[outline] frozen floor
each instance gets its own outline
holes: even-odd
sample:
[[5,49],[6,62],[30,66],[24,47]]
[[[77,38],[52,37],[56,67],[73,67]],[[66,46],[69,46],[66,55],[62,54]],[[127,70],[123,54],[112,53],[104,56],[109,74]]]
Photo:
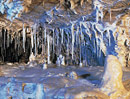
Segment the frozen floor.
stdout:
[[[78,98],[79,94],[85,94],[89,95],[85,97],[92,97],[90,96],[98,97],[98,99],[107,99],[107,96],[97,90],[96,90],[100,85],[104,69],[103,67],[99,66],[92,67],[94,66],[87,67],[83,67],[81,68],[77,66],[70,66],[62,67],[64,66],[58,67],[57,67],[54,65],[50,65],[48,66],[49,68],[45,70],[42,69],[42,65],[38,65],[34,67],[23,66],[25,65],[23,64],[18,64],[16,65],[9,64],[5,65],[1,65],[0,67],[1,71],[0,83],[1,85],[5,83],[7,83],[11,81],[12,77],[14,77],[16,83],[21,83],[21,85],[25,83],[33,83],[37,84],[42,83],[44,87],[44,90],[46,94],[47,99],[55,99],[59,98],[60,99],[64,99],[64,97],[66,97],[70,99],[72,98],[73,99],[76,95]],[[123,69],[124,72],[123,77],[124,84],[128,91],[129,89],[130,91],[130,69],[128,68]],[[69,75],[72,71],[76,72],[78,76],[78,79],[74,79],[69,76]]]

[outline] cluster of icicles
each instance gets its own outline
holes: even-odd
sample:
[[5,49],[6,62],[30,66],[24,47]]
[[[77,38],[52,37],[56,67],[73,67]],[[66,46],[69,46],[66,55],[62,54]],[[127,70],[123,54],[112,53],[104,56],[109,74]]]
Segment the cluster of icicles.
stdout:
[[[56,54],[56,57],[58,57],[62,54],[65,58],[67,64],[71,63],[74,64],[79,64],[83,63],[86,65],[90,65],[95,61],[91,62],[90,63],[91,59],[100,59],[96,61],[98,61],[98,64],[103,64],[103,60],[105,55],[110,54],[114,54],[114,50],[113,49],[109,49],[109,47],[111,47],[115,48],[115,45],[113,45],[112,46],[111,41],[114,40],[114,35],[112,39],[111,36],[113,35],[113,31],[115,27],[111,27],[111,29],[109,26],[104,27],[103,25],[96,22],[87,21],[89,22],[87,22],[81,21],[79,22],[72,22],[72,24],[70,28],[56,28],[48,29],[46,26],[41,29],[40,28],[40,32],[37,32],[38,26],[37,28],[37,24],[35,24],[32,26],[31,39],[31,52],[34,48],[33,54],[34,52],[35,56],[37,55],[39,46],[41,46],[42,50],[42,54],[45,56],[47,56],[46,59],[48,64],[51,63],[51,59],[52,61]],[[26,34],[23,27],[23,49],[25,50]],[[37,33],[41,33],[43,35],[39,36],[37,35],[41,35]]]
[[[102,21],[103,19],[103,15],[102,6],[99,2],[95,2],[94,7],[96,13],[95,21],[85,21],[85,17],[87,17],[88,16],[83,16],[82,21],[75,21],[70,23],[72,24],[68,27],[56,28],[52,28],[50,29],[45,26],[43,27],[42,34],[43,34],[41,38],[42,38],[42,49],[43,53],[47,53],[47,63],[49,64],[51,61],[51,57],[55,58],[54,57],[54,55],[55,53],[57,57],[61,55],[63,55],[65,58],[67,64],[69,63],[76,64],[80,64],[82,63],[86,65],[93,65],[90,63],[94,63],[94,59],[96,59],[98,64],[102,65],[103,63],[104,56],[108,54],[116,54],[113,49],[115,48],[115,42],[112,46],[111,42],[112,40],[112,42],[116,40],[113,35],[114,35],[116,28],[116,24],[114,24],[110,25],[109,23],[104,25]],[[38,28],[36,23],[31,27],[33,28],[31,34],[31,42],[32,50],[34,47],[35,51],[34,50],[36,56],[37,54],[37,46],[41,46],[39,44],[40,39],[36,37],[37,33],[36,32]],[[23,38],[23,42],[24,44],[25,42],[25,38]],[[111,13],[110,15],[110,21],[111,19]],[[23,31],[23,37],[25,33]],[[24,45],[23,48],[25,48],[25,44],[22,45]],[[92,61],[90,60],[93,59]]]
[[[111,41],[115,41],[114,34],[116,29],[116,25],[115,24],[109,25],[110,24],[105,24],[102,22],[103,18],[102,4],[101,6],[99,3],[100,2],[96,2],[94,8],[96,12],[95,15],[96,13],[95,21],[85,21],[85,18],[88,16],[83,16],[82,19],[82,21],[77,21],[71,22],[71,25],[67,27],[57,28],[49,28],[44,25],[44,27],[39,26],[39,24],[35,23],[36,24],[32,25],[30,33],[31,43],[31,55],[33,52],[35,56],[39,53],[38,50],[39,52],[38,48],[41,48],[42,50],[41,54],[45,56],[48,64],[56,57],[63,55],[65,58],[65,63],[68,64],[70,63],[75,64],[80,64],[82,63],[86,65],[95,65],[91,63],[96,63],[96,62],[100,65],[103,65],[103,62],[104,56],[111,53],[111,54],[115,54],[114,51],[110,51],[113,50],[115,47],[115,45],[113,45],[112,46]],[[24,24],[23,23],[23,28],[21,32],[22,33],[23,41],[23,49],[25,53],[27,36],[28,28],[25,28]],[[20,47],[19,44],[20,43],[18,39],[21,37],[17,35],[15,38],[15,49],[18,47]],[[7,35],[7,48],[9,44],[10,44],[8,39],[9,39],[8,33]],[[15,33],[18,34],[20,35],[20,33]],[[111,17],[110,15],[110,19],[111,21]],[[110,37],[114,36],[113,37],[113,38]]]

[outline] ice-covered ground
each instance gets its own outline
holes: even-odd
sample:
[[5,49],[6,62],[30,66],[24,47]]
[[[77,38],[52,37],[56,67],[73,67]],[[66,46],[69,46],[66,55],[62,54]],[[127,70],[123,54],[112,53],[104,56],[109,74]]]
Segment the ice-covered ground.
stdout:
[[[58,99],[56,98],[64,99],[65,97],[70,99],[76,97],[80,97],[81,94],[84,94],[84,97],[87,93],[88,96],[85,97],[91,97],[92,96],[104,99],[103,97],[105,97],[105,99],[107,99],[107,96],[105,95],[101,95],[104,94],[97,90],[98,86],[99,85],[103,75],[104,67],[98,66],[83,67],[75,66],[57,67],[54,65],[53,64],[48,66],[49,68],[44,70],[42,69],[42,65],[40,65],[40,64],[34,67],[32,67],[24,66],[24,64],[18,65],[11,65],[7,64],[9,65],[4,65],[0,66],[1,71],[0,84],[1,88],[0,89],[0,94],[3,94],[1,90],[6,87],[3,87],[4,84],[8,84],[10,82],[17,84],[18,87],[16,88],[22,88],[24,83],[26,86],[24,89],[23,93],[25,93],[29,96],[33,98],[32,94],[35,94],[32,92],[33,93],[29,93],[31,89],[31,92],[32,91],[36,90],[35,93],[36,95],[38,90],[41,90],[39,86],[40,86],[43,85],[45,93],[44,91],[43,93],[44,93],[46,98],[49,99]],[[127,80],[129,80],[130,78],[130,69],[128,68],[123,69],[124,72],[123,77],[123,81],[127,81],[127,87],[130,88],[128,85],[129,84]],[[77,79],[71,76],[70,76],[72,72],[76,72],[77,76]],[[30,87],[30,90],[24,90],[27,88],[28,89],[28,86],[35,86],[34,87],[34,89]],[[12,97],[16,97],[14,93]],[[13,81],[12,82],[12,77],[14,77]],[[0,99],[4,99],[5,98],[0,98]],[[29,84],[33,84],[31,85],[27,85]],[[38,86],[38,83],[39,84],[41,85]],[[24,96],[23,99],[25,98]],[[37,98],[40,99],[42,98]]]

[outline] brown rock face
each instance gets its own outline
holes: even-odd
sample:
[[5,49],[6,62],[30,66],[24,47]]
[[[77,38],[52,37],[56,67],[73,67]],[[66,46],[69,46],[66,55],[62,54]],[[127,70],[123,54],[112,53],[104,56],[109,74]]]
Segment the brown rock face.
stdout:
[[[122,83],[122,74],[123,74],[122,70],[122,66],[120,62],[119,61],[116,56],[110,55],[108,56],[107,57],[105,62],[105,66],[103,79],[101,85],[101,90],[106,94],[109,96],[110,96],[111,99],[116,99],[118,98],[123,99],[127,99],[128,96],[128,94],[126,93],[128,93],[125,89]],[[121,97],[124,96],[125,94],[125,96],[126,97]],[[125,93],[126,94],[127,94],[126,96]]]

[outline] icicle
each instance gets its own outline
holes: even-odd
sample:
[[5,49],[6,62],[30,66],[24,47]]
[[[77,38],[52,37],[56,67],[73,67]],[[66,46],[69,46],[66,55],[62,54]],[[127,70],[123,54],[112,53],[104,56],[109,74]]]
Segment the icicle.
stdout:
[[94,53],[96,53],[96,48],[95,39],[93,40],[94,44]]
[[42,39],[41,37],[42,41],[42,56],[44,53],[44,45],[43,40],[44,36],[42,31]]
[[108,42],[109,46],[111,45],[111,41],[110,32],[108,28],[107,31],[108,36],[109,44]]
[[82,62],[81,63],[82,52],[81,54],[82,50],[82,47],[81,40],[79,41],[80,43],[80,65]]
[[69,53],[70,55],[69,48],[69,34],[67,32],[67,46],[66,44],[67,50],[67,65],[69,62],[68,61]]
[[79,27],[77,27],[76,36],[76,44],[78,44],[79,32]]
[[[15,45],[15,51],[17,47],[17,36],[14,37]],[[16,34],[16,33],[15,32],[15,34]]]
[[6,30],[4,28],[4,48],[5,50],[5,46],[6,38]]
[[54,28],[53,31],[53,55],[54,53],[55,45],[55,41],[54,32]]
[[99,20],[99,12],[97,7],[96,12],[96,22],[100,21]]
[[20,47],[20,33],[18,33],[18,57],[20,55],[19,51]]
[[[37,45],[37,48],[39,48],[40,42],[39,38],[39,34],[38,33],[36,37],[37,37],[37,43],[36,41]],[[37,53],[40,53],[38,51],[40,50],[37,50]],[[39,33],[39,31],[37,32]]]
[[111,7],[109,13],[110,11],[110,23],[112,19],[111,13]]
[[74,44],[75,40],[74,35],[74,26],[73,22],[71,27],[72,37],[72,61],[74,57],[73,54],[74,56]]
[[45,44],[46,46],[46,28],[45,26],[44,33]]
[[64,32],[64,30],[62,28],[61,30],[62,35],[62,39],[61,43],[63,44]]
[[82,26],[81,28],[82,24],[80,21],[80,29],[81,35],[79,39],[80,49],[80,61],[79,59],[80,63],[80,66],[82,64],[81,59],[82,55],[81,51],[82,53],[82,36],[81,38],[82,34]]
[[52,63],[50,61],[50,44],[49,33],[47,36],[48,49],[48,64]]
[[23,48],[25,53],[25,47],[26,39],[26,35],[24,25],[23,23]]
[[59,34],[56,30],[57,42],[57,46],[59,46]]
[[106,51],[106,47],[103,41],[103,39],[101,39],[100,46],[101,49],[105,56],[106,56],[107,52]]
[[36,25],[38,24],[35,24],[33,29],[34,29],[33,33],[34,31],[34,37],[35,49],[35,57],[37,54],[37,42],[36,37],[37,39],[36,34]]
[[7,33],[7,49],[9,46],[9,30]]
[[[31,47],[33,50],[34,44],[34,34],[31,30]],[[34,30],[33,29],[33,31],[34,31]]]

